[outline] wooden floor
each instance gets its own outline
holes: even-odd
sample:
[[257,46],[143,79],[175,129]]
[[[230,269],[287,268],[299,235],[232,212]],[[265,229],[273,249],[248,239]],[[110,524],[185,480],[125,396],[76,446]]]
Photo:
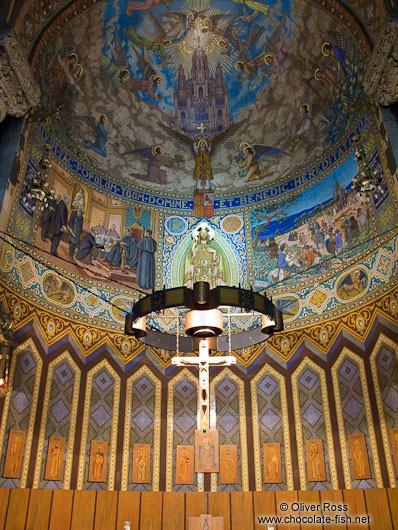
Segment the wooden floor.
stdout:
[[[347,530],[383,530],[398,529],[398,489],[351,490],[282,492],[214,493],[99,492],[91,491],[10,489],[0,488],[0,530],[39,530],[43,529],[60,530],[123,530],[125,521],[130,521],[132,530],[189,530],[188,517],[207,513],[223,517],[225,530],[283,529],[324,530],[330,529]],[[266,523],[259,521],[258,516],[302,517],[302,521],[297,523]],[[308,517],[331,517],[340,522],[308,524]],[[348,523],[342,523],[342,518],[349,516]],[[356,517],[365,518],[355,522]],[[370,522],[366,522],[369,514]]]

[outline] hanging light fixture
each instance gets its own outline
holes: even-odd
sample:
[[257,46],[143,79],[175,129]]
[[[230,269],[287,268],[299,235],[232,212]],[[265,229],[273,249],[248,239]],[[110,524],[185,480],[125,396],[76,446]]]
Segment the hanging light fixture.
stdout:
[[353,138],[356,145],[355,157],[358,165],[358,174],[353,180],[353,187],[358,196],[365,195],[366,197],[366,201],[369,202],[372,195],[377,202],[386,192],[382,187],[383,177],[379,171],[373,171],[368,161],[367,154],[363,146],[360,142],[360,136],[356,134]]

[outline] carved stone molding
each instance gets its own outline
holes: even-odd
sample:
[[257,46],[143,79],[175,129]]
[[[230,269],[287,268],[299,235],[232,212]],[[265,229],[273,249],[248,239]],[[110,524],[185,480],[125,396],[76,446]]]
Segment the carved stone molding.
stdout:
[[24,116],[31,108],[37,106],[40,101],[40,90],[33,76],[27,60],[24,55],[13,30],[8,28],[0,31],[0,122],[4,119],[6,113],[16,117]]
[[378,103],[387,106],[398,101],[398,21],[387,20],[380,32],[379,39],[373,51],[363,78],[363,86],[366,93],[370,96],[374,96]]

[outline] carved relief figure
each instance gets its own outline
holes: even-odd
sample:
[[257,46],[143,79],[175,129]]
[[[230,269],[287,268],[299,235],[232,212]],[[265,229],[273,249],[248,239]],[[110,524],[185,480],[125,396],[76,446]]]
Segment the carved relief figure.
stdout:
[[349,435],[349,443],[350,449],[353,478],[356,480],[360,480],[368,478],[371,478],[371,474],[369,464],[366,445],[365,435],[362,433],[360,434]]
[[282,483],[281,462],[280,443],[263,443],[264,465],[264,483]]
[[193,466],[194,450],[193,446],[177,446],[177,453],[176,476],[176,484],[193,484]]
[[12,429],[10,431],[8,444],[5,464],[4,466],[3,477],[8,478],[20,478],[22,462],[24,439],[25,441],[25,433],[26,432]]
[[48,444],[47,459],[45,473],[45,480],[51,480],[53,481],[62,479],[63,465],[63,458],[65,447],[66,442],[66,438],[57,436],[50,436]]
[[132,482],[135,483],[140,483],[142,484],[150,482],[150,448],[149,444],[134,444],[133,449],[133,459]]
[[104,463],[104,455],[101,451],[97,451],[94,461],[94,476],[95,480],[99,481],[101,479],[103,471]]
[[88,482],[106,482],[107,460],[107,441],[93,440],[91,442],[91,449],[89,471]]

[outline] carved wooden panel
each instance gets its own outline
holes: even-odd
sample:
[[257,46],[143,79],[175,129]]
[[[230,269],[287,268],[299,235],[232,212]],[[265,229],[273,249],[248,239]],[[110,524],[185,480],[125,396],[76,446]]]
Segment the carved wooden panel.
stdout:
[[238,470],[237,449],[237,445],[220,445],[220,484],[238,484]]
[[353,477],[355,480],[359,480],[371,478],[370,468],[369,463],[366,444],[365,436],[362,432],[357,434],[348,435],[349,449],[350,447],[351,464]]
[[176,477],[176,484],[193,484],[194,480],[194,446],[180,445],[177,446]]
[[23,456],[25,436],[26,435],[25,431],[11,429],[9,432],[9,437],[6,456],[5,464],[4,466],[3,477],[8,478],[20,478]]
[[92,440],[91,445],[89,471],[88,482],[106,482],[107,470],[107,452],[108,442],[100,440]]
[[264,483],[282,483],[281,460],[281,451],[279,443],[263,443],[264,467]]
[[63,470],[64,456],[66,441],[66,437],[54,436],[50,436],[49,440],[45,473],[45,480],[50,480],[54,481],[58,480],[62,480]]
[[150,444],[134,444],[133,449],[132,479],[132,483],[140,483],[144,484],[150,483]]
[[326,481],[326,473],[322,439],[314,439],[310,440],[306,440],[307,471],[308,481],[313,482]]
[[197,430],[195,432],[195,472],[219,472],[219,456],[218,435],[218,431],[214,429],[205,431]]

